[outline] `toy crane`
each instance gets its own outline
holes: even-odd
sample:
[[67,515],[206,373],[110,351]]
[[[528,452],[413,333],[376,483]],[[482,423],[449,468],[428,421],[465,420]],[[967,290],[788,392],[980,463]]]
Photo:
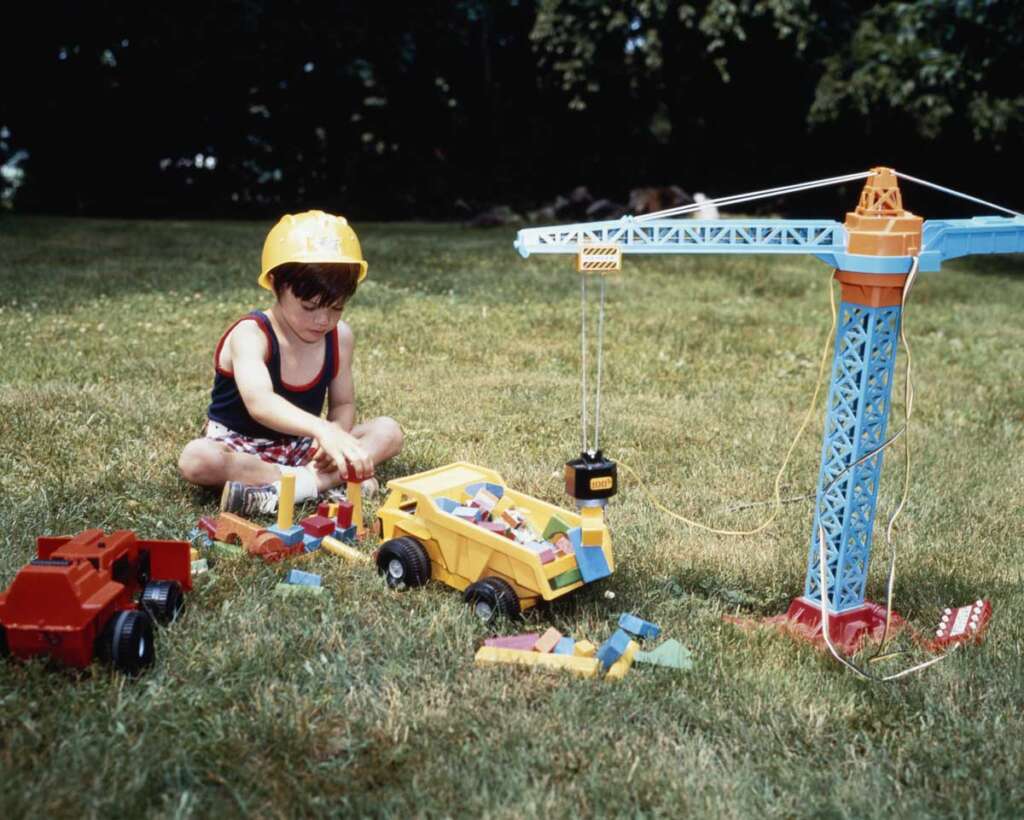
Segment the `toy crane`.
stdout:
[[[866,177],[858,205],[842,224],[825,220],[688,220],[626,216],[619,220],[519,230],[515,246],[523,258],[535,253],[577,253],[579,271],[599,274],[619,268],[620,253],[739,253],[812,254],[833,267],[841,288],[841,303],[837,322],[814,517],[804,595],[793,600],[785,619],[804,628],[804,634],[821,636],[823,612],[819,601],[826,600],[829,634],[849,652],[867,635],[876,635],[886,620],[886,608],[865,600],[865,592],[905,288],[918,272],[938,271],[945,260],[972,254],[1024,252],[1024,215],[963,195],[967,199],[1010,213],[1014,216],[925,221],[903,208],[897,176],[953,192],[881,166],[864,173],[718,200],[727,204]],[[824,534],[826,560],[819,561],[819,532]],[[824,591],[819,568],[825,565]]]

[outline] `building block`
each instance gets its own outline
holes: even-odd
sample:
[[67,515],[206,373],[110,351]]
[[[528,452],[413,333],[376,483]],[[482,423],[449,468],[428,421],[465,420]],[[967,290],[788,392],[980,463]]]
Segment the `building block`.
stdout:
[[336,528],[336,521],[325,517],[317,515],[308,517],[299,522],[307,534],[320,538],[324,536],[333,534]]
[[437,507],[444,512],[451,513],[457,508],[461,506],[456,500],[444,496],[433,499]]
[[[326,536],[321,540],[321,547],[332,554],[350,561],[360,563],[369,563],[371,559],[370,555],[361,552],[336,537]],[[348,528],[352,533],[354,539],[355,527]]]
[[562,555],[570,555],[574,554],[574,550],[571,540],[563,533],[556,533],[550,540],[557,554]]
[[537,641],[533,648],[535,652],[548,653],[552,652],[563,636],[557,628],[551,627],[545,631],[541,637]]
[[589,639],[575,642],[574,651],[575,655],[583,657],[592,657],[596,655],[597,648]]
[[228,543],[238,542],[247,549],[260,533],[264,532],[264,528],[247,520],[235,514],[221,512],[216,519],[216,527],[214,539]]
[[603,525],[598,525],[585,521],[582,527],[582,545],[586,547],[599,547],[603,545],[604,535],[605,530]]
[[519,665],[536,668],[567,670],[584,677],[596,677],[600,664],[597,659],[520,650],[489,646],[483,646],[476,653],[475,660],[476,666],[487,667],[503,665]]
[[294,522],[295,476],[291,474],[282,474],[280,481],[280,487],[279,491],[277,525],[280,530],[288,530]]
[[493,495],[497,501],[502,498],[504,494],[504,486],[490,482],[476,482],[466,486],[465,491],[468,497],[473,498],[482,489]]
[[562,573],[552,578],[550,582],[552,587],[557,589],[583,580],[579,568],[573,568]]
[[637,616],[630,613],[623,613],[620,617],[618,623],[619,627],[643,640],[657,638],[661,633],[660,627]]
[[638,651],[635,656],[635,662],[644,663],[683,670],[689,670],[693,668],[692,653],[678,641],[673,638],[665,641],[651,652]]
[[190,560],[193,562],[200,560],[200,554],[199,550],[194,547],[190,548]]
[[296,569],[291,569],[286,576],[285,583],[292,584],[297,584],[311,586],[321,586],[321,576],[317,574]]
[[507,524],[502,521],[480,521],[477,525],[486,530],[505,537],[510,537],[510,530]]
[[205,532],[210,539],[214,539],[217,526],[215,518],[210,516],[202,516],[197,523],[197,528]]
[[320,547],[322,540],[322,536],[314,536],[306,532],[303,537],[303,549],[306,553],[316,551]]
[[522,512],[515,508],[511,507],[500,513],[501,519],[507,523],[513,529],[526,525],[526,519]]
[[266,529],[288,546],[293,546],[302,542],[305,532],[302,526],[295,524],[285,530],[280,529],[276,524]]
[[316,515],[331,518],[335,517],[331,512],[332,503],[325,501],[317,503],[317,508]]
[[336,529],[332,537],[336,540],[351,544],[354,544],[357,540],[357,529],[355,525],[352,525],[344,529]]
[[198,575],[208,571],[209,567],[207,559],[197,559],[191,561],[191,575]]
[[555,553],[553,547],[546,542],[540,542],[534,541],[525,544],[526,547],[536,554],[537,554],[543,564],[549,563],[555,559]]
[[575,655],[575,641],[572,637],[565,636],[560,639],[553,650],[554,654],[569,655]]
[[575,553],[578,567],[584,582],[589,583],[611,575],[611,571],[609,567],[602,548],[598,547],[579,546],[575,549]]
[[219,541],[211,541],[210,552],[215,556],[228,558],[233,557],[237,557],[245,554],[246,550],[240,546]]
[[484,641],[484,646],[489,646],[527,651],[532,651],[539,637],[539,633],[526,633],[518,635],[489,638]]
[[574,550],[582,546],[582,535],[580,527],[575,527],[570,529],[566,532],[566,536],[569,538]]
[[499,496],[492,493],[484,487],[477,491],[469,503],[469,506],[475,506],[490,514],[499,501]]
[[326,587],[320,586],[311,586],[281,582],[275,585],[273,593],[277,597],[288,597],[294,595],[326,595],[328,591]]
[[267,563],[271,563],[281,560],[286,556],[294,554],[302,550],[300,544],[290,546],[283,543],[280,538],[268,531],[262,531],[247,547],[247,552],[251,555],[258,556]]
[[341,529],[345,529],[352,525],[353,517],[353,504],[346,499],[337,503],[337,510],[335,515],[337,528]]
[[563,534],[569,532],[570,526],[556,516],[553,515],[549,520],[547,525],[544,530],[542,536],[546,540],[551,540],[554,535],[561,533]]
[[626,650],[631,640],[627,632],[621,629],[617,629],[613,635],[601,645],[597,652],[596,656],[606,670],[610,668],[612,664],[618,660]]
[[606,680],[619,680],[623,678],[633,664],[635,655],[639,649],[639,645],[636,641],[630,640],[626,649],[620,657],[608,670],[605,676]]
[[484,512],[481,508],[470,506],[462,506],[460,505],[449,512],[456,517],[471,523],[476,523],[482,520]]

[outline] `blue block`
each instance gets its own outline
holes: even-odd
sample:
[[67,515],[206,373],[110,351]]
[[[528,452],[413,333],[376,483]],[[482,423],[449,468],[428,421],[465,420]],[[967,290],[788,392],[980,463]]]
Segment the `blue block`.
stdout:
[[268,531],[279,537],[286,546],[294,546],[304,540],[305,532],[299,524],[295,524],[286,529],[281,529],[274,525],[267,528]]
[[573,655],[574,651],[575,641],[572,637],[563,637],[557,643],[553,651],[554,654],[567,655]]
[[620,616],[619,623],[619,627],[632,634],[642,639],[652,639],[656,638],[660,635],[661,631],[660,627],[656,625],[630,613],[624,613]]
[[629,634],[622,629],[618,629],[612,636],[601,645],[597,652],[597,657],[604,669],[608,669],[613,664],[622,656],[628,647],[630,640]]
[[321,576],[317,574],[303,571],[296,569],[291,569],[288,573],[285,579],[285,583],[299,585],[315,587],[321,586]]
[[333,537],[342,542],[351,544],[355,544],[357,537],[357,529],[356,525],[352,525],[346,528],[336,528]]
[[497,498],[501,499],[504,493],[504,487],[497,484],[486,482],[479,482],[467,485],[465,491],[471,500],[478,492],[482,488],[486,489]]
[[566,532],[566,535],[570,540],[574,548],[579,549],[582,545],[582,533],[580,527],[574,527]]
[[305,533],[303,537],[304,549],[305,552],[311,552],[317,550],[321,546],[322,537],[315,537]]
[[574,551],[581,576],[584,583],[590,583],[610,575],[611,571],[601,547],[595,547],[577,546],[574,542]]
[[434,499],[434,502],[437,507],[444,512],[451,513],[456,507],[460,506],[458,502],[453,499],[445,497],[439,497]]

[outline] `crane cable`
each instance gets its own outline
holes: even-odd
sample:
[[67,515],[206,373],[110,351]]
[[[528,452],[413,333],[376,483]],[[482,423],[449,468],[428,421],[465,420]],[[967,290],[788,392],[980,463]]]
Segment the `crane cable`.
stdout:
[[597,452],[600,448],[600,424],[602,377],[603,373],[603,347],[606,294],[606,277],[600,274],[599,310],[597,334],[596,369],[596,385],[594,406],[593,439],[593,447],[588,447],[587,432],[587,407],[588,395],[586,374],[587,370],[587,273],[580,272],[581,284],[581,426],[582,452]]

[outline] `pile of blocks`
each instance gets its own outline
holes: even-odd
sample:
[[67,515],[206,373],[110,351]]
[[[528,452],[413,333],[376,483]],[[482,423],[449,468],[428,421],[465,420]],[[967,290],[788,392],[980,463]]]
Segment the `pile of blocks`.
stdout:
[[[540,533],[534,528],[528,512],[507,504],[499,513],[497,507],[504,494],[504,487],[486,481],[467,485],[465,489],[468,500],[464,503],[444,496],[433,499],[438,508],[454,517],[511,540],[534,553],[544,565],[564,555],[575,555],[578,566],[551,579],[552,588],[559,588],[580,581],[589,583],[612,574],[602,549],[603,529],[599,524],[601,512],[598,508],[595,515],[589,515],[587,508],[582,511],[584,518],[583,526],[571,527],[555,515],[551,516]],[[592,518],[598,522],[596,526],[589,526]]]
[[306,595],[323,595],[327,593],[327,589],[322,586],[322,579],[320,575],[295,569],[291,569],[287,574],[284,581],[276,585],[274,589],[274,595],[278,597],[287,597],[295,594]]
[[583,677],[597,677],[602,674],[606,680],[621,680],[635,662],[686,670],[693,667],[689,651],[674,639],[666,641],[650,652],[640,651],[640,641],[657,639],[661,632],[660,627],[631,613],[624,613],[620,616],[616,632],[598,648],[588,640],[577,641],[564,635],[552,627],[542,634],[532,633],[487,639],[475,655],[475,662],[477,666],[521,665],[533,668],[565,669]]

